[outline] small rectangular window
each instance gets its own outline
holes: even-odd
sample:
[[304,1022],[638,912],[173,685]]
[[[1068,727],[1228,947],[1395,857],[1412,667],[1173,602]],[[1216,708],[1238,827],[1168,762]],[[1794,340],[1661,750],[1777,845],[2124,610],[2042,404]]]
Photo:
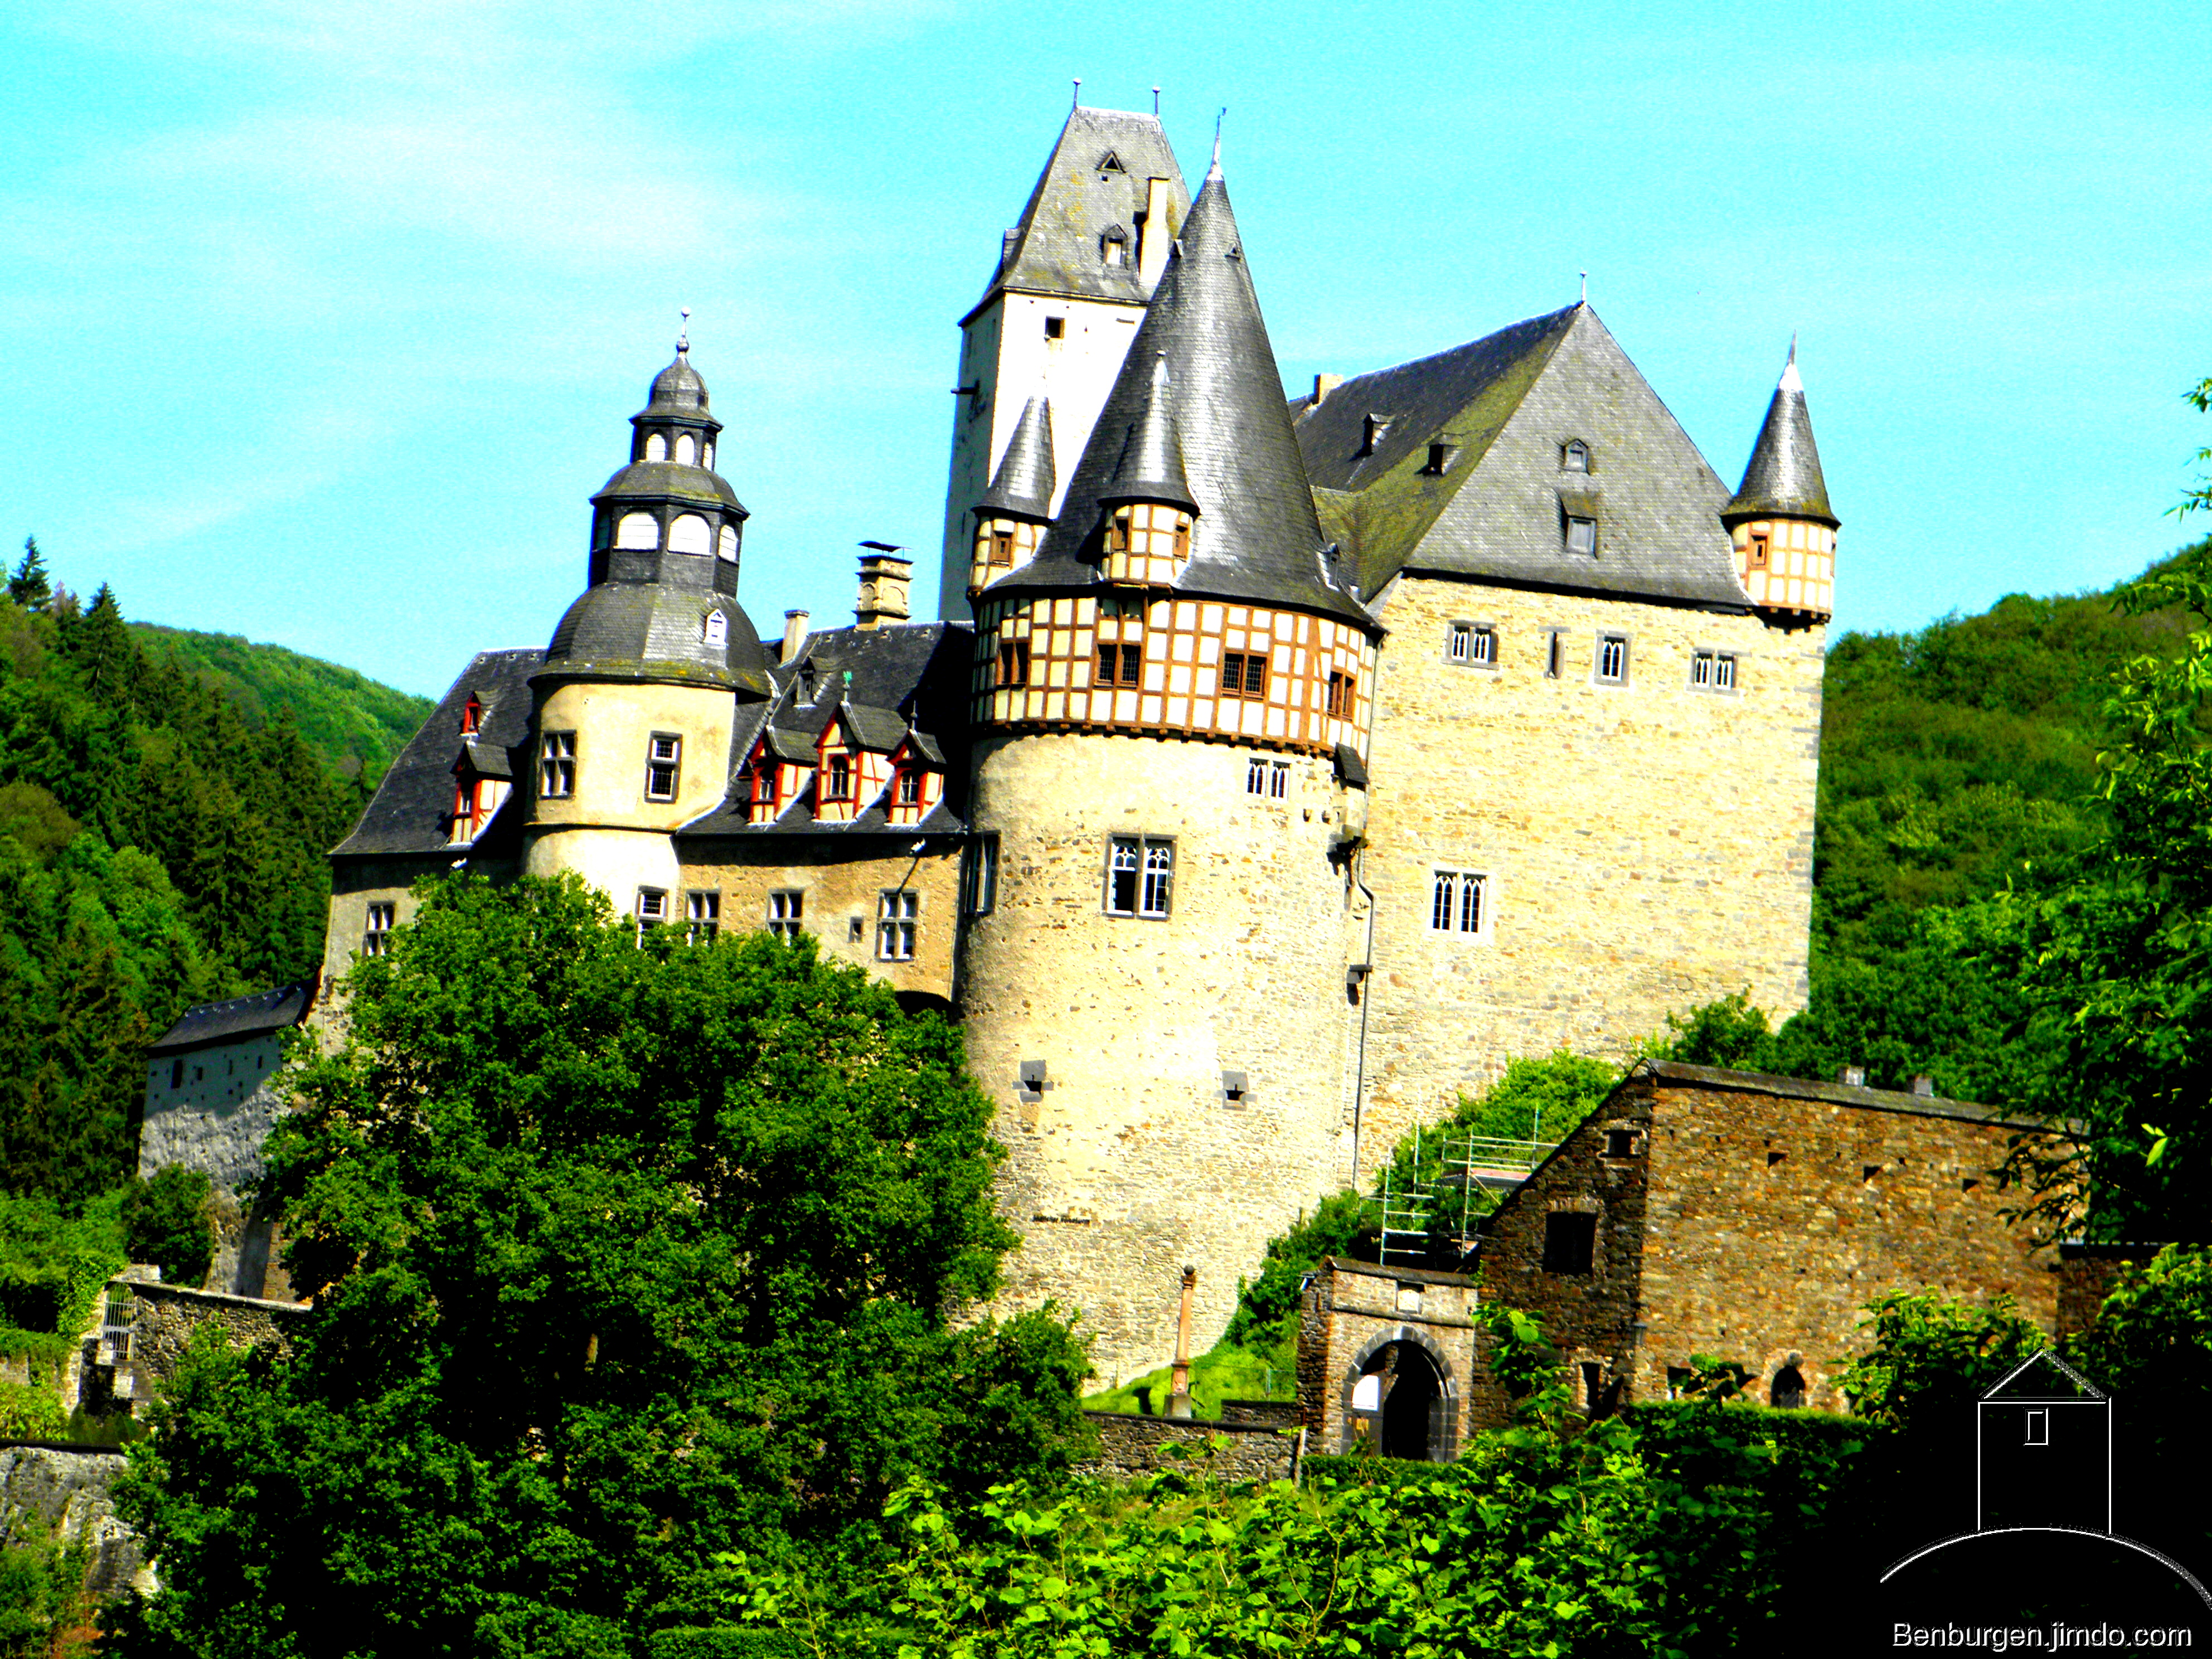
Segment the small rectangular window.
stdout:
[[690,891],[685,896],[687,932],[686,939],[689,944],[711,943],[719,933],[719,893],[714,891]]
[[1628,1158],[1634,1153],[1635,1138],[1633,1131],[1624,1129],[1608,1129],[1607,1133],[1606,1157],[1613,1158]]
[[1487,877],[1482,873],[1440,870],[1433,872],[1430,931],[1475,936],[1485,932],[1487,920]]
[[1697,690],[1727,691],[1735,689],[1736,660],[1733,654],[1710,651],[1695,651],[1692,656],[1691,688]]
[[1173,869],[1173,842],[1170,839],[1133,836],[1110,838],[1103,908],[1108,915],[1146,919],[1164,919],[1170,911]]
[[994,568],[1011,568],[1012,562],[1014,535],[1010,528],[995,528],[990,533],[988,544],[988,564]]
[[1043,321],[1044,338],[1056,340],[1064,337],[1065,319],[1060,317],[1046,317]]
[[573,797],[575,782],[575,733],[572,732],[549,732],[541,736],[539,786],[542,799],[558,799]]
[[179,1089],[183,1086],[185,1070],[185,1061],[179,1058],[173,1060],[168,1087],[173,1091]]
[[1356,706],[1356,678],[1352,673],[1332,671],[1327,677],[1325,690],[1326,713],[1329,718],[1348,719],[1352,717]]
[[1593,1271],[1597,1216],[1586,1212],[1554,1212],[1547,1214],[1541,1270],[1550,1273],[1586,1275]]
[[1597,550],[1597,523],[1595,519],[1581,517],[1569,517],[1566,526],[1566,547],[1570,554],[1594,558]]
[[1605,634],[1599,636],[1594,674],[1597,683],[1608,684],[1626,684],[1628,678],[1628,638],[1624,634]]
[[887,890],[879,894],[876,956],[880,961],[911,961],[915,957],[920,895],[918,890]]
[[1243,653],[1227,652],[1223,654],[1219,691],[1222,696],[1255,700],[1263,698],[1266,691],[1268,659],[1264,652]]
[[367,920],[362,953],[368,957],[381,957],[388,952],[390,934],[394,924],[396,905],[389,902],[371,902],[367,907]]
[[896,803],[902,806],[918,806],[921,799],[921,775],[920,769],[907,766],[900,770],[896,781]]
[[665,890],[641,887],[636,890],[635,917],[641,939],[645,929],[659,926],[669,919],[668,894]]
[[1001,640],[999,648],[999,685],[1003,687],[1023,686],[1029,683],[1030,652],[1026,640]]
[[824,770],[823,799],[830,801],[843,801],[850,799],[852,793],[852,770],[850,757],[842,752],[829,755]]
[[1452,662],[1477,666],[1495,666],[1498,660],[1496,629],[1482,623],[1462,622],[1452,623],[1447,649],[1447,659]]
[[2049,1412],[2047,1408],[2030,1408],[2026,1413],[2026,1445],[2044,1446],[2049,1444]]
[[1137,685],[1140,681],[1142,653],[1139,645],[1103,643],[1097,647],[1098,662],[1097,683],[1100,685],[1122,684]]
[[1753,534],[1750,538],[1749,562],[1751,568],[1762,569],[1768,566],[1769,538],[1763,534]]
[[675,800],[678,791],[681,745],[681,738],[673,734],[656,733],[649,736],[645,799],[663,803]]
[[996,835],[985,835],[971,842],[963,874],[963,909],[969,916],[988,914],[994,908],[999,854],[999,840]]
[[802,890],[776,890],[769,893],[767,899],[767,930],[786,944],[795,943],[804,930],[804,893]]

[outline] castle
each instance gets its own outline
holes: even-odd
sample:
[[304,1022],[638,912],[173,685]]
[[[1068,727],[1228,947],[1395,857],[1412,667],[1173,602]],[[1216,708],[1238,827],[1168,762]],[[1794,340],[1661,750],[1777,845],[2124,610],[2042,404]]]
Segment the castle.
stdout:
[[910,619],[908,561],[881,547],[864,560],[854,623],[818,629],[799,611],[765,645],[738,599],[745,509],[717,467],[718,423],[685,339],[632,421],[625,461],[592,500],[586,583],[544,646],[474,657],[335,853],[326,979],[383,947],[423,874],[580,872],[641,926],[799,934],[963,1024],[973,1074],[1000,1106],[1004,1211],[1023,1235],[1006,1297],[1081,1309],[1106,1378],[1161,1363],[1173,1345],[1181,1269],[1197,1267],[1196,1334],[1217,1334],[1267,1241],[1322,1194],[1370,1176],[1401,1133],[1525,1054],[1620,1051],[1676,1010],[1739,989],[1783,1014],[1804,1002],[1824,627],[1830,611],[1836,534],[1792,354],[1741,488],[1731,495],[1585,302],[1286,402],[1218,159],[1193,199],[1155,117],[1077,108],[963,331],[938,622]]

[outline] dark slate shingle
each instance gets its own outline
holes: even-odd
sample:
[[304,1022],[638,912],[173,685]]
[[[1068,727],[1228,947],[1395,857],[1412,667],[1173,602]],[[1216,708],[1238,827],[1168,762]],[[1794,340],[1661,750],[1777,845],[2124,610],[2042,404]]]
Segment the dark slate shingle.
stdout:
[[[353,831],[333,852],[333,857],[436,853],[448,848],[447,820],[454,799],[453,767],[465,745],[481,757],[496,750],[514,751],[527,743],[532,701],[527,681],[543,665],[545,653],[534,648],[485,652],[476,656],[392,763]],[[472,740],[461,736],[462,713],[473,693],[484,706],[480,729]]]

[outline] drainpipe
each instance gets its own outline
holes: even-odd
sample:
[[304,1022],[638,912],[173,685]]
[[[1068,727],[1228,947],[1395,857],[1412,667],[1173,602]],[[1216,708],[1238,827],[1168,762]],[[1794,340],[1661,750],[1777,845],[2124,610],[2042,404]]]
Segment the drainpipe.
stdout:
[[1358,1190],[1361,1133],[1364,1103],[1364,1062],[1369,1012],[1375,984],[1374,951],[1376,896],[1363,879],[1366,846],[1364,836],[1354,860],[1353,880],[1367,902],[1369,908],[1366,927],[1364,974],[1360,981],[1361,1012],[1355,1069],[1354,1109],[1352,1144],[1352,1182],[1353,1189]]

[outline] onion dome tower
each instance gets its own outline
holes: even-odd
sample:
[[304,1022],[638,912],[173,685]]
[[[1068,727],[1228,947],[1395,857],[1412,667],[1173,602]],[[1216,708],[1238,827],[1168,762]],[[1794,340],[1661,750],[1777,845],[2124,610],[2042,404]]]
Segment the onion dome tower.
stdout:
[[726,790],[736,705],[769,696],[768,662],[750,621],[736,600],[741,527],[748,514],[712,464],[720,423],[710,414],[707,387],[689,361],[688,332],[671,364],[654,379],[646,409],[633,417],[629,461],[595,495],[587,587],[562,616],[532,684],[536,703],[531,740],[531,806],[525,830],[525,869],[538,875],[574,868],[646,921],[670,920],[679,888],[671,831],[719,804]]
[[1056,486],[1050,401],[1041,393],[1027,403],[989,488],[975,507],[977,527],[968,587],[970,604],[982,589],[1030,561],[1051,515],[1050,505]]
[[1000,1104],[999,1136],[1012,1152],[1001,1190],[1025,1245],[1009,1262],[1009,1299],[1027,1306],[1047,1296],[1083,1310],[1101,1374],[1124,1377],[1168,1358],[1175,1340],[1181,1269],[1196,1267],[1200,1346],[1227,1322],[1237,1279],[1307,1194],[1333,1189],[1345,1176],[1346,969],[1358,956],[1348,878],[1367,732],[1377,630],[1323,539],[1229,198],[1217,165],[1197,198],[1037,555],[977,594],[971,823],[998,854],[996,900],[968,933],[962,992],[971,1069]]
[[1831,509],[1802,382],[1795,362],[1795,338],[1738,491],[1721,514],[1734,545],[1738,575],[1760,612],[1777,621],[1806,624],[1826,622],[1832,614],[1837,520]]

